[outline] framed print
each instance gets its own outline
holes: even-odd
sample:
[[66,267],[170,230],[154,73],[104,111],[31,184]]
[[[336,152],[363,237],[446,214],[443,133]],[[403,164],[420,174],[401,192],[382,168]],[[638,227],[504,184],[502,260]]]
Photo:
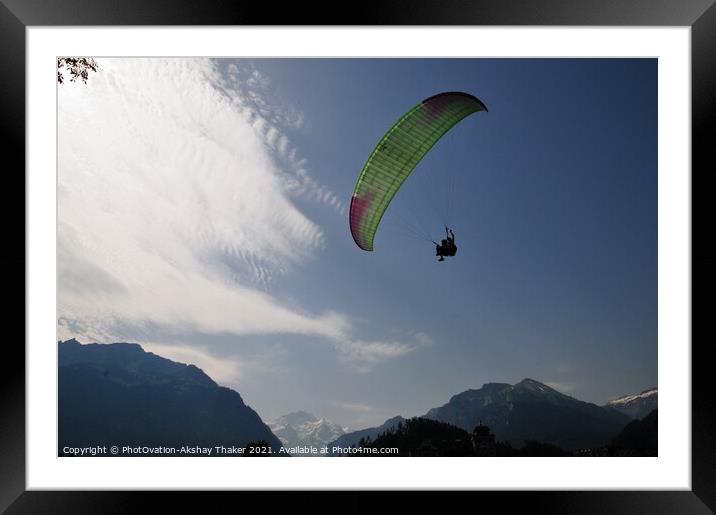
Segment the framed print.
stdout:
[[[714,8],[709,1],[672,6],[629,2],[618,12],[588,1],[569,8],[560,4],[419,3],[406,10],[394,2],[316,23],[310,10],[267,13],[210,3],[171,12],[150,8],[105,9],[101,3],[47,8],[39,2],[5,2],[2,19],[8,78],[3,84],[8,153],[17,152],[26,190],[26,327],[24,352],[8,344],[9,384],[3,391],[2,505],[9,513],[92,512],[147,502],[136,490],[356,490],[408,490],[465,490],[503,506],[518,499],[488,490],[526,490],[519,499],[546,512],[708,512],[714,508],[713,404],[701,328],[710,279],[711,247],[694,237],[706,214],[703,179],[712,157]],[[21,261],[8,252],[7,265]]]

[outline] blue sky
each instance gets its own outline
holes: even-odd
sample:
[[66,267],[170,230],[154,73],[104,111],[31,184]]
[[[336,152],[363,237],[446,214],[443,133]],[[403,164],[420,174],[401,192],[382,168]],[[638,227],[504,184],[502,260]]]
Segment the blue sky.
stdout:
[[[58,264],[60,279],[60,338],[75,336],[82,341],[137,341],[147,349],[179,361],[195,362],[220,383],[236,388],[266,421],[299,408],[355,428],[380,423],[392,415],[417,416],[461,391],[490,382],[515,382],[530,376],[575,397],[597,403],[657,385],[657,61],[646,59],[422,59],[337,60],[333,59],[197,60],[111,60],[104,60],[88,83],[60,87]],[[348,230],[347,209],[357,175],[376,142],[400,115],[424,98],[443,91],[465,91],[480,98],[490,111],[469,116],[432,149],[395,198],[377,233],[374,253],[356,247]],[[438,264],[430,239],[440,238],[446,222],[455,230],[458,256]]]

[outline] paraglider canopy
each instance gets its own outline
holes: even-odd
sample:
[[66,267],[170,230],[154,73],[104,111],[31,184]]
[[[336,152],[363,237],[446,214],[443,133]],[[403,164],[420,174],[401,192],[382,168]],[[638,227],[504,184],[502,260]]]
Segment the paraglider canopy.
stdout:
[[375,234],[385,211],[401,185],[421,160],[442,136],[451,128],[463,119],[473,113],[487,110],[484,104],[474,96],[461,92],[445,92],[427,98],[405,113],[384,135],[373,150],[358,177],[352,196],[349,213],[349,221],[351,233],[356,244],[363,250],[372,251]]

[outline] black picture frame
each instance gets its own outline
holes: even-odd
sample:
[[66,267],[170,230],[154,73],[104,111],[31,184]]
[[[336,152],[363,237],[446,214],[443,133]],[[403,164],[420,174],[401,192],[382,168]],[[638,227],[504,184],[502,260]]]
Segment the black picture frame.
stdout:
[[[621,0],[617,2],[590,0],[405,0],[348,4],[288,3],[277,8],[273,3],[213,0],[126,0],[120,4],[110,0],[65,0],[58,2],[35,0],[2,0],[0,7],[0,50],[3,66],[0,94],[4,149],[6,198],[1,202],[6,241],[12,241],[0,255],[0,261],[8,276],[5,282],[21,281],[18,269],[26,265],[24,209],[25,195],[25,140],[25,30],[28,26],[71,25],[466,25],[691,26],[692,120],[692,271],[692,489],[688,491],[487,492],[451,493],[451,503],[465,501],[481,509],[494,505],[508,512],[520,505],[534,512],[563,513],[710,513],[716,511],[716,435],[714,389],[710,384],[709,340],[705,334],[709,314],[707,298],[714,286],[716,257],[708,228],[708,179],[716,161],[716,146],[711,139],[716,127],[716,8],[713,0]],[[163,510],[179,512],[206,512],[209,492],[194,493],[132,492],[25,491],[25,353],[19,337],[5,335],[0,383],[0,509],[9,514],[145,512],[149,503],[160,503]],[[376,507],[370,493],[350,492],[349,499],[331,500],[332,494],[324,492],[320,502],[346,508],[340,511],[365,512]],[[12,295],[6,289],[5,316],[7,327],[19,328],[26,294]],[[233,501],[266,503],[266,493],[226,492],[220,495]],[[424,503],[423,493],[414,493],[411,502]],[[18,211],[23,213],[23,225],[19,223]],[[23,324],[22,339],[26,343]]]

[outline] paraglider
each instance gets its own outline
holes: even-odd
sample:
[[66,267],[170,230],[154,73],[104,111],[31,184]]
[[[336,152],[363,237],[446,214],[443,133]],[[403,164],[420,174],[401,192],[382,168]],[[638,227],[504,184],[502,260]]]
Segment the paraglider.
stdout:
[[[486,106],[474,96],[463,92],[445,92],[430,97],[419,103],[398,119],[377,144],[360,172],[354,188],[349,211],[349,223],[352,236],[356,244],[363,250],[372,251],[375,235],[381,220],[391,201],[403,183],[433,146],[454,126],[470,114],[481,111],[487,111]],[[438,245],[436,251],[440,261],[444,261],[444,256],[455,255],[454,234],[446,228],[446,238],[443,245]]]
[[455,237],[453,231],[446,226],[446,238],[442,240],[440,244],[436,244],[436,254],[439,258],[438,261],[444,261],[444,257],[449,256],[455,256],[457,251],[457,247],[455,243]]

